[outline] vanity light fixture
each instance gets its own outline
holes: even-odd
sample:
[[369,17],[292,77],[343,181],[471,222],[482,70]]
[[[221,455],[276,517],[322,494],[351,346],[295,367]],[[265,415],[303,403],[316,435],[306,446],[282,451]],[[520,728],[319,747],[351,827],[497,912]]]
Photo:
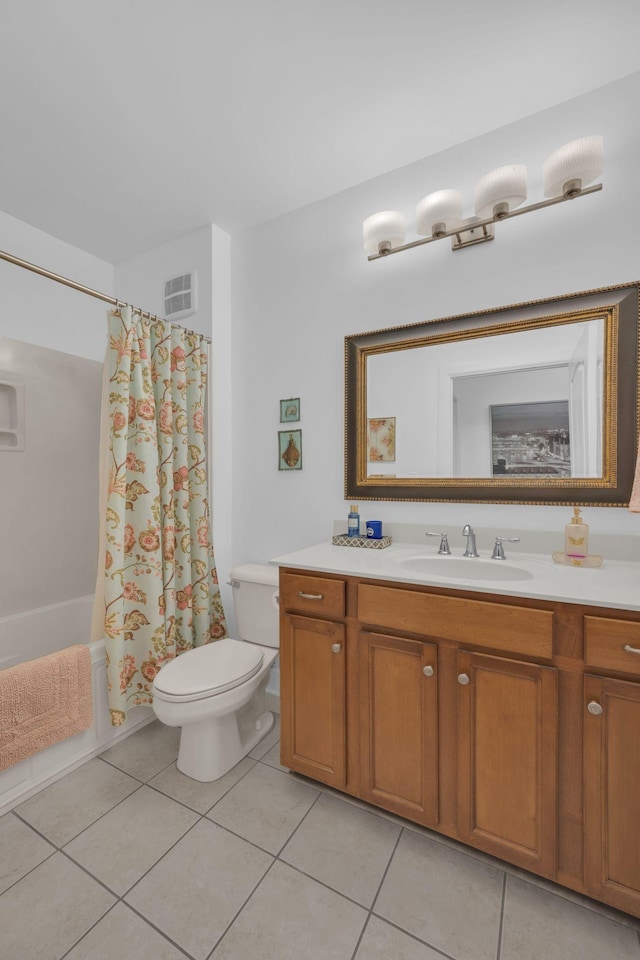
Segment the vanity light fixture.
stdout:
[[459,191],[448,189],[431,193],[420,201],[416,208],[416,231],[423,239],[405,243],[406,223],[404,216],[396,211],[382,211],[369,216],[363,223],[364,247],[372,260],[448,237],[452,237],[452,248],[456,250],[493,239],[494,223],[602,190],[602,182],[589,186],[601,173],[603,168],[603,136],[595,135],[575,140],[559,148],[543,164],[544,193],[546,200],[522,206],[527,198],[527,170],[524,165],[514,164],[501,167],[488,173],[479,180],[475,187],[475,216],[466,219],[462,218],[462,198]]

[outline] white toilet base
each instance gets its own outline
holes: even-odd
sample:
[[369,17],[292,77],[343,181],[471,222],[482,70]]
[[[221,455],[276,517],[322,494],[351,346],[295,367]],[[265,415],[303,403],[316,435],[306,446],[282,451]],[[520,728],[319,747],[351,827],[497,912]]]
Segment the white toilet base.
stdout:
[[184,775],[201,782],[210,782],[219,779],[249,753],[274,725],[275,719],[271,711],[265,711],[252,725],[253,729],[243,739],[240,734],[237,713],[218,718],[214,724],[209,720],[182,726],[177,767]]

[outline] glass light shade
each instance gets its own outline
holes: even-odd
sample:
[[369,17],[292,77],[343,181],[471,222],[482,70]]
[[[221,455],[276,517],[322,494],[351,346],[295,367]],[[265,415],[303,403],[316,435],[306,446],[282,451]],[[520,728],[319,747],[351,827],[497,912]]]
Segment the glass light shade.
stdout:
[[603,137],[599,135],[594,135],[572,141],[561,147],[548,157],[543,164],[544,195],[550,198],[563,195],[565,184],[577,180],[581,181],[580,187],[585,186],[593,181],[601,174],[603,167]]
[[366,218],[363,223],[363,232],[364,248],[368,253],[378,254],[380,243],[389,243],[391,247],[401,246],[405,242],[406,230],[406,222],[404,216],[396,211],[381,211]]
[[523,165],[508,165],[496,169],[486,174],[475,185],[475,213],[481,220],[496,215],[495,207],[499,206],[504,213],[518,206],[526,200],[527,194],[527,168]]
[[[460,191],[448,189],[431,193],[418,203],[416,209],[416,232],[422,236],[429,236],[439,232],[445,233],[459,226],[462,221],[462,197]],[[434,231],[435,227],[440,228]]]

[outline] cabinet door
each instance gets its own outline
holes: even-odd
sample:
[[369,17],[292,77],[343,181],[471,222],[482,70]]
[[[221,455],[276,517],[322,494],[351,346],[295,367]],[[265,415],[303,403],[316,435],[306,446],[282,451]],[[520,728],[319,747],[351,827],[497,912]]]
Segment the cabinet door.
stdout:
[[435,644],[372,634],[361,633],[359,643],[359,676],[361,739],[361,795],[363,799],[429,825],[436,825],[438,818],[437,737],[437,648]]
[[457,654],[458,676],[458,830],[460,839],[504,859],[538,873],[552,877],[556,869],[557,799],[557,672],[552,668],[463,651]]
[[586,675],[584,680],[585,702],[584,745],[585,773],[585,885],[589,893],[635,915],[640,913],[640,684]]
[[282,695],[281,706],[281,758],[283,764],[300,773],[340,788],[346,784],[345,739],[345,631],[343,624],[291,615],[282,617],[280,650]]

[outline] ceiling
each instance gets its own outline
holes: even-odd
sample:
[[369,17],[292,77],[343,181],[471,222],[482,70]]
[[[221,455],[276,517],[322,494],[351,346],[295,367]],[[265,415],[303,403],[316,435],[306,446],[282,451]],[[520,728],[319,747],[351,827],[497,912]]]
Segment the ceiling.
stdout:
[[114,264],[212,222],[233,234],[640,70],[639,0],[545,0],[525,4],[503,0],[138,0],[0,0],[0,209]]

